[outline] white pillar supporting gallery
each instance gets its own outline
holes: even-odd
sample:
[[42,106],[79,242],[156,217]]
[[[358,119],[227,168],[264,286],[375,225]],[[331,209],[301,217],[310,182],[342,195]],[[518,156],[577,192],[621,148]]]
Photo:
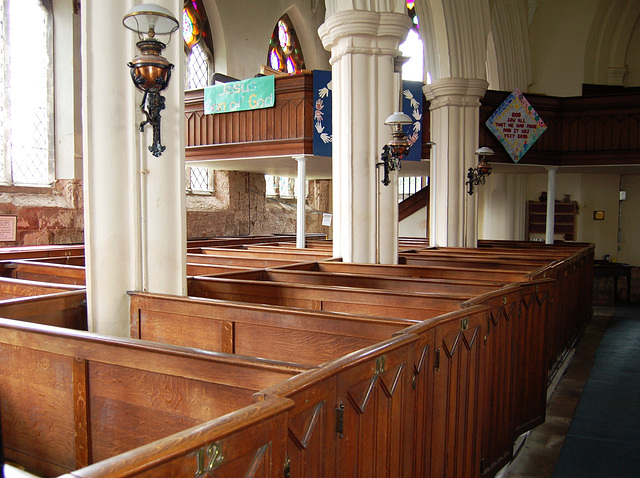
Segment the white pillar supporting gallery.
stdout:
[[556,175],[557,167],[547,167],[548,174],[547,181],[547,201],[546,224],[545,244],[554,244],[555,212],[556,182]]
[[[122,25],[123,15],[138,2],[131,0],[114,0],[110,2],[86,2],[82,9],[83,134],[86,268],[89,327],[91,331],[112,335],[129,336],[129,302],[127,290],[141,290],[147,284],[150,291],[183,295],[186,291],[186,237],[184,175],[183,56],[181,41],[172,41],[162,54],[175,66],[169,87],[162,93],[166,100],[166,108],[161,111],[162,144],[167,147],[160,157],[153,157],[147,148],[152,142],[151,126],[146,126],[144,135],[138,133],[139,125],[144,118],[139,109],[143,94],[135,89],[127,64],[139,53],[136,47],[137,36]],[[182,2],[177,0],[165,0],[158,3],[181,19]]]
[[297,180],[298,184],[297,199],[297,217],[296,240],[296,248],[305,248],[305,233],[306,227],[305,216],[306,194],[306,163],[308,158],[305,156],[295,156],[294,158],[297,162]]
[[465,182],[468,169],[477,167],[477,157],[475,153],[478,147],[480,100],[484,95],[489,83],[481,79],[443,78],[423,87],[427,99],[431,105],[431,138],[437,145],[433,152],[434,156],[430,164],[430,183],[431,191],[430,214],[430,242],[431,246],[476,247],[478,232],[477,207],[477,192],[472,195],[467,194]]
[[[398,46],[406,37],[410,24],[404,1],[385,2],[385,12],[368,11],[370,5],[359,2],[357,11],[352,3],[327,0],[327,20],[318,30],[324,46],[331,54],[333,93],[333,149],[332,168],[334,225],[333,234],[333,254],[347,262],[376,262],[376,190],[376,164],[379,160],[382,147],[390,138],[389,127],[384,125],[385,119],[397,109],[399,91],[394,76],[394,60],[400,53]],[[397,180],[394,173],[391,185],[382,188],[380,195],[380,262],[385,263],[396,263],[398,218],[397,197]]]

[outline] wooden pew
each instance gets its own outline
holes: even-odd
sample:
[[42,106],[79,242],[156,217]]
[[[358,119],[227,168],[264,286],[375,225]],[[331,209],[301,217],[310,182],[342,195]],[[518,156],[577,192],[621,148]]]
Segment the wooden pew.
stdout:
[[313,251],[307,251],[304,249],[296,249],[295,251],[259,250],[240,249],[236,248],[231,249],[219,248],[202,248],[200,253],[221,256],[243,257],[269,259],[281,259],[300,262],[307,261],[328,259],[332,257],[331,252]]
[[85,268],[81,266],[44,262],[40,262],[29,260],[15,260],[11,261],[0,262],[0,276],[33,281],[38,281],[63,284],[81,285],[85,286]]
[[0,300],[0,317],[17,320],[78,330],[87,330],[87,319],[86,292],[81,290],[42,295]]
[[131,292],[131,336],[135,338],[200,348],[209,350],[317,365],[389,338],[394,333],[415,323],[415,321],[400,319],[383,319],[325,312],[319,312],[271,306],[262,306],[190,297]]
[[51,294],[76,290],[84,290],[85,287],[65,284],[57,284],[45,282],[40,282],[0,277],[0,300],[8,299],[12,298]]
[[241,267],[226,265],[205,264],[193,263],[187,262],[186,267],[186,272],[187,276],[210,275],[214,275],[223,273],[243,271],[249,269],[245,267]]
[[[362,274],[334,272],[323,272],[316,270],[309,264],[302,264],[261,271],[242,275],[243,278],[250,278],[260,274],[267,276],[272,281],[290,283],[298,283],[378,289],[421,292],[466,294],[473,296],[492,291],[503,286],[502,283],[465,280],[452,280],[430,279],[395,276],[373,275],[374,269],[371,274]],[[226,277],[239,277],[238,274]]]
[[461,269],[452,267],[434,266],[427,267],[419,264],[413,265],[402,264],[398,265],[372,264],[344,263],[337,261],[323,261],[321,262],[312,262],[305,264],[298,264],[295,269],[328,272],[337,272],[359,274],[368,274],[391,277],[407,277],[427,279],[437,279],[443,281],[459,280],[464,281],[476,281],[480,283],[492,283],[499,287],[508,283],[530,280],[530,274],[511,271],[504,271],[480,269]]
[[213,419],[251,404],[255,392],[310,369],[304,365],[231,355],[128,339],[108,337],[71,330],[4,319],[0,319],[0,375],[2,383],[1,409],[5,456],[37,473],[50,476],[68,472],[111,457]]
[[26,259],[30,258],[51,257],[84,255],[84,245],[80,244],[81,245],[54,245],[32,246],[6,247],[0,249],[0,260]]
[[188,295],[198,297],[292,307],[306,309],[348,313],[378,317],[388,317],[415,320],[422,320],[459,308],[461,302],[470,298],[469,294],[433,294],[418,292],[403,292],[375,289],[340,287],[342,286],[320,286],[305,284],[288,284],[259,280],[246,280],[231,278],[232,273],[224,276],[202,277],[195,277],[188,280]]
[[274,267],[295,264],[301,261],[292,259],[243,257],[225,255],[205,254],[187,253],[187,263],[209,264],[216,265],[223,265],[235,267],[254,268]]
[[[257,397],[287,397],[294,401],[294,408],[289,413],[289,438],[286,451],[291,460],[292,476],[476,476],[472,471],[478,470],[480,441],[475,438],[473,431],[478,430],[477,397],[481,383],[479,374],[482,348],[480,339],[475,340],[486,323],[486,307],[475,307],[422,322],[400,332],[394,338],[327,363],[320,368],[300,375],[260,392]],[[437,361],[435,352],[443,342],[451,348]],[[454,464],[445,475],[445,459]],[[461,320],[469,330],[461,331]]]

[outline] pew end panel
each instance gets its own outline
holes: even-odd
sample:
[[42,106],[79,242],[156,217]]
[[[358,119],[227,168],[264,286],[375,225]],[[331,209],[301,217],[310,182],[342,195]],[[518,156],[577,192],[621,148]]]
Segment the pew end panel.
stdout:
[[214,474],[218,476],[259,476],[269,478],[280,478],[287,466],[286,447],[287,413],[293,405],[293,401],[282,398],[269,398],[262,402],[253,404],[223,416],[89,466],[71,472],[59,478],[114,478],[172,476],[185,476],[200,478]]
[[39,474],[54,476],[112,457],[187,428],[216,418],[253,403],[252,396],[256,392],[311,368],[303,365],[209,352],[202,350],[110,337],[0,318],[0,376],[3,384],[0,405],[5,454],[7,458]]
[[274,360],[285,360],[314,365],[322,363],[389,338],[395,332],[415,323],[415,321],[400,319],[379,319],[368,317],[281,307],[229,302],[211,299],[131,292],[131,309],[132,337],[142,339],[244,355],[251,355]]

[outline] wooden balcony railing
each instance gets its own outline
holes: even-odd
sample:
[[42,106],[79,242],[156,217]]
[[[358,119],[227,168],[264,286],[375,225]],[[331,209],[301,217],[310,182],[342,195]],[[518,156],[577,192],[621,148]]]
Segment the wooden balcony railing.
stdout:
[[[303,154],[313,154],[313,78],[312,73],[275,78],[276,100],[274,108],[204,116],[204,89],[193,90],[185,92],[186,160],[234,159]],[[605,95],[563,98],[531,94],[526,94],[527,99],[549,127],[518,163],[562,166],[583,165],[640,164],[640,93],[622,93]],[[509,93],[489,90],[481,101],[479,144],[491,147],[495,152],[491,162],[512,163],[511,159],[498,141],[484,124]],[[430,114],[423,114],[423,158],[429,158]],[[429,105],[425,102],[424,112],[428,111]]]
[[224,159],[284,155],[313,154],[313,78],[311,74],[275,78],[275,104],[273,108],[212,115],[204,115],[204,89],[193,90],[185,92],[186,147],[186,160]]
[[[526,94],[527,99],[547,125],[547,129],[519,162],[519,164],[538,164],[560,166],[630,164],[640,164],[640,93],[623,93],[611,95],[560,98],[541,95]],[[513,162],[508,154],[485,125],[486,121],[510,93],[488,90],[481,104],[479,144],[491,147],[495,152],[491,162]]]

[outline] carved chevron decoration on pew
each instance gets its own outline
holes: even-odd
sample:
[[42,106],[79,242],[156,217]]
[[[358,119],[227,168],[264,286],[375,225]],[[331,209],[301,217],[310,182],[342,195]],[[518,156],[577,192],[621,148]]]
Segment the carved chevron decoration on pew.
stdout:
[[315,429],[321,418],[325,402],[323,401],[318,403],[315,407],[309,409],[304,412],[297,415],[289,421],[289,435],[299,449],[306,449]]
[[374,394],[378,382],[380,382],[380,387],[388,397],[393,397],[401,378],[405,364],[402,363],[391,369],[379,373],[375,373],[368,382],[364,382],[354,386],[349,389],[349,400],[360,413],[364,413],[371,398]]
[[454,335],[449,336],[442,339],[445,352],[449,358],[453,357],[461,341],[468,350],[471,350],[478,335],[479,327],[474,328],[461,331]]
[[532,294],[523,294],[522,301],[523,304],[526,309],[530,308],[535,299],[538,305],[543,305],[546,301],[549,295],[549,291],[545,290],[544,292],[540,293],[537,292]]

